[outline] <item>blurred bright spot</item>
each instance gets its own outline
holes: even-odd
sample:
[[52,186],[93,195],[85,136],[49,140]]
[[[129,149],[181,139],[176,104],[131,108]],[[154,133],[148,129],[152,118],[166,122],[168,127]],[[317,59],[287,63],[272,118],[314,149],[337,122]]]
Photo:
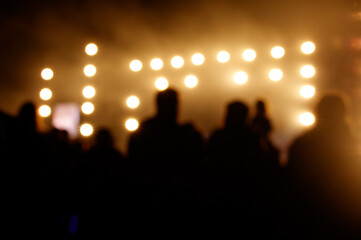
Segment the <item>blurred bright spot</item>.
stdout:
[[192,63],[195,65],[202,65],[204,63],[205,59],[205,58],[201,53],[197,53],[193,55],[192,58]]
[[301,51],[305,54],[310,54],[314,52],[315,50],[315,44],[313,42],[309,41],[305,42],[301,45]]
[[235,73],[233,78],[235,83],[239,84],[240,85],[245,84],[247,82],[248,78],[248,76],[246,72],[240,71],[236,73]]
[[162,69],[163,65],[163,61],[159,58],[154,58],[153,60],[152,58],[150,65],[153,70],[158,70]]
[[183,67],[184,63],[184,59],[183,58],[179,56],[174,56],[176,57],[173,57],[171,61],[171,65],[175,68],[178,68],[176,69]]
[[283,57],[285,53],[285,52],[284,48],[283,48],[279,46],[275,46],[277,47],[273,47],[271,51],[271,53],[272,57],[278,59]]
[[312,113],[308,112],[304,112],[306,113],[302,113],[299,117],[299,120],[300,124],[304,125],[305,126],[309,126],[313,125],[315,121],[315,117]]
[[306,85],[302,87],[301,87],[300,91],[300,95],[304,98],[307,98],[308,99],[313,97],[315,93],[315,87],[311,85]]
[[220,63],[224,63],[228,62],[230,58],[230,54],[226,51],[220,51],[217,55],[217,59]]
[[156,88],[161,91],[162,91],[168,88],[168,84],[169,86],[167,79],[163,77],[159,77],[156,81],[155,84]]
[[142,68],[142,62],[139,60],[135,60],[131,61],[129,66],[130,66],[131,71],[137,72],[141,70]]
[[93,129],[92,125],[88,124],[89,123],[85,123],[81,125],[80,130],[81,135],[86,137],[92,135],[93,131]]
[[39,94],[41,99],[43,100],[47,100],[51,99],[52,95],[52,91],[51,90],[47,88],[43,88],[40,92],[40,94]]
[[86,86],[85,88],[84,86],[83,92],[83,96],[86,98],[90,98],[94,97],[95,93],[95,88],[91,86]]
[[126,129],[129,131],[136,131],[134,130],[138,129],[139,125],[138,121],[136,119],[132,118],[131,118],[127,120],[125,124]]
[[87,64],[84,68],[84,73],[87,77],[91,77],[95,75],[96,73],[96,67],[94,65],[90,64],[88,66]]
[[272,69],[269,73],[269,78],[273,81],[277,81],[281,80],[283,76],[283,72],[279,69]]
[[43,69],[41,73],[41,77],[45,80],[49,80],[53,78],[53,74],[54,75],[52,70],[50,68],[46,68],[44,69]]
[[97,53],[98,49],[97,45],[93,43],[89,43],[91,44],[87,44],[85,48],[86,55],[87,54],[91,56],[95,55]]
[[94,109],[94,105],[93,104],[89,102],[86,102],[82,104],[81,109],[84,114],[89,114],[93,113]]
[[197,77],[193,75],[190,75],[186,77],[184,82],[185,82],[186,87],[190,88],[194,88],[196,85],[197,87],[198,81]]
[[41,117],[46,117],[50,116],[51,112],[51,108],[47,105],[43,105],[41,106],[40,106],[38,111]]
[[128,97],[126,102],[128,107],[132,109],[134,109],[138,107],[140,103],[139,98],[135,96],[132,96]]
[[242,56],[245,61],[250,62],[255,60],[256,56],[256,52],[252,49],[247,49],[244,51],[243,52]]
[[302,67],[300,71],[300,73],[302,76],[302,77],[306,78],[310,78],[314,76],[315,74],[315,68],[313,66],[309,65],[306,65]]

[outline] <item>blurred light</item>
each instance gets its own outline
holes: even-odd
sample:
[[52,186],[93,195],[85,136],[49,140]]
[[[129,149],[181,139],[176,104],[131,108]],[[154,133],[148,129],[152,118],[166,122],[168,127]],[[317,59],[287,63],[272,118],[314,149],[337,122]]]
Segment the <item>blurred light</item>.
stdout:
[[39,94],[41,99],[46,101],[47,100],[51,99],[52,95],[52,91],[51,90],[47,88],[43,88],[40,92],[40,94]]
[[92,125],[88,124],[89,123],[85,123],[81,125],[80,130],[81,135],[86,137],[92,135],[93,131],[93,129]]
[[46,117],[50,116],[51,112],[51,108],[47,105],[43,105],[41,106],[40,106],[38,111],[41,117]]
[[247,49],[244,51],[243,52],[242,56],[245,61],[250,62],[255,60],[256,56],[256,52],[252,49]]
[[315,74],[315,68],[313,66],[309,65],[306,65],[302,67],[300,71],[300,73],[302,76],[302,77],[306,78],[310,78],[314,76]]
[[197,53],[193,55],[192,58],[192,63],[195,65],[202,65],[204,63],[205,59],[204,55],[200,53]]
[[186,87],[190,88],[194,88],[196,85],[197,87],[198,81],[197,77],[193,75],[190,75],[186,77],[184,82],[185,82]]
[[94,105],[93,104],[89,102],[86,102],[82,104],[81,109],[84,114],[89,114],[93,113],[94,109]]
[[156,81],[155,84],[156,88],[161,91],[162,91],[168,88],[168,84],[169,86],[167,79],[163,77],[159,77]]
[[304,98],[307,98],[308,99],[313,97],[315,93],[315,87],[311,85],[306,85],[302,87],[301,87],[300,91],[300,95]]
[[301,45],[301,51],[305,54],[310,54],[314,52],[315,50],[315,44],[313,42],[309,41],[305,42]]
[[141,70],[142,68],[142,62],[139,60],[134,60],[130,62],[130,67],[131,71],[137,72]]
[[132,118],[131,118],[127,120],[125,124],[126,129],[129,131],[136,131],[134,130],[138,129],[139,125],[139,123],[136,119]]
[[153,60],[152,58],[150,65],[153,70],[158,70],[162,69],[163,65],[163,61],[159,58],[154,58]]
[[87,54],[91,56],[95,55],[97,53],[98,49],[97,45],[93,43],[89,43],[91,44],[87,44],[85,48],[86,55]]
[[220,51],[217,55],[217,59],[220,63],[224,63],[228,62],[230,58],[230,54],[226,51]]
[[83,92],[83,96],[86,98],[90,98],[94,97],[95,93],[95,88],[91,86],[86,86],[85,88],[84,86]]
[[248,76],[246,72],[240,71],[236,73],[235,73],[233,78],[235,83],[239,84],[240,85],[245,84],[247,82],[248,78]]
[[132,96],[128,97],[126,102],[128,107],[132,109],[134,109],[138,107],[140,103],[139,98],[135,96]]
[[183,67],[184,63],[184,59],[183,58],[179,56],[174,56],[176,57],[173,57],[171,61],[171,65],[175,68],[178,68],[176,69]]
[[271,54],[273,58],[279,59],[283,57],[285,53],[285,52],[284,48],[283,48],[279,46],[275,46],[277,47],[273,47],[271,51]]
[[49,80],[53,78],[53,74],[54,75],[52,70],[50,68],[46,68],[44,69],[43,69],[41,73],[41,77],[45,80]]
[[96,73],[96,67],[94,65],[90,64],[88,66],[87,64],[84,68],[84,73],[87,77],[91,77],[95,75]]
[[272,69],[269,73],[269,78],[273,81],[277,81],[281,80],[283,76],[283,72],[279,69]]
[[306,113],[302,113],[299,117],[299,120],[300,124],[304,125],[305,126],[310,126],[314,124],[315,120],[315,118],[313,114],[309,112],[304,112]]

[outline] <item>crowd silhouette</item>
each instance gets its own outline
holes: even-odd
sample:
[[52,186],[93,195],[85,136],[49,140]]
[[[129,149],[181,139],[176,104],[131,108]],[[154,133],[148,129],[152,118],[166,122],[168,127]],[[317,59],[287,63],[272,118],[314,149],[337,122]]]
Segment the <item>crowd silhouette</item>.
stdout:
[[207,139],[191,123],[179,124],[178,119],[178,94],[176,90],[169,88],[156,94],[156,114],[140,124],[140,128],[130,135],[127,155],[114,148],[112,133],[106,128],[99,128],[94,135],[90,148],[84,148],[80,140],[70,140],[66,131],[55,129],[42,134],[37,130],[36,107],[31,101],[24,104],[16,117],[0,113],[0,150],[2,162],[4,218],[6,222],[6,232],[14,238],[32,236],[43,239],[86,239],[98,237],[105,239],[139,234],[164,233],[169,237],[198,233],[203,236],[219,233],[223,235],[230,233],[239,237],[284,237],[290,239],[320,238],[331,239],[357,238],[361,236],[361,163],[356,153],[357,142],[347,121],[347,105],[339,94],[328,94],[322,97],[316,107],[317,122],[315,126],[294,140],[289,149],[289,164],[282,168],[279,163],[279,151],[270,138],[272,122],[267,113],[267,101],[258,99],[255,105],[256,115],[250,116],[249,106],[238,99],[227,104],[223,127],[215,129]]

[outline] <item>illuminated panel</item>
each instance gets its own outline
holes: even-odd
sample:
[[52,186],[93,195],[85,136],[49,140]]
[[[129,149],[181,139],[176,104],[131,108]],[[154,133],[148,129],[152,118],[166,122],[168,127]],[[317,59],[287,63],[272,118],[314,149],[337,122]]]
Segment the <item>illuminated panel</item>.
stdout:
[[46,69],[43,69],[41,73],[41,77],[45,80],[50,80],[52,79],[54,74],[53,75],[53,71],[49,68],[44,68]]

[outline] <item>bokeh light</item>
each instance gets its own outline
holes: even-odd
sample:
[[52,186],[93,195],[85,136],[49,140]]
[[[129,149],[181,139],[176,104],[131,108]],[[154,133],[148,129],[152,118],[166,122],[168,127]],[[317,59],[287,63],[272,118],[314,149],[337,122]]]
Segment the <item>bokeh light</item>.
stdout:
[[96,67],[94,65],[90,64],[88,66],[87,64],[84,68],[84,74],[88,77],[93,77],[96,73]]
[[311,85],[306,85],[302,87],[301,87],[300,91],[300,95],[304,98],[308,99],[313,97],[315,94],[315,87]]
[[299,119],[300,124],[304,126],[310,126],[314,124],[315,122],[315,117],[312,113],[308,112],[303,112],[305,113],[300,114]]
[[186,87],[191,88],[193,88],[197,86],[198,82],[198,81],[197,77],[193,75],[190,75],[186,77],[184,81]]
[[44,105],[40,106],[38,111],[40,116],[42,117],[46,117],[50,116],[51,112],[51,108],[47,105]]
[[230,54],[226,51],[220,51],[217,55],[217,59],[220,63],[224,63],[228,62],[230,58]]
[[125,126],[128,131],[133,131],[137,130],[139,126],[139,122],[135,119],[133,118],[128,119],[125,123]]
[[252,49],[246,49],[245,51],[244,49],[242,56],[245,61],[250,62],[254,61],[256,57],[256,51]]
[[88,123],[85,123],[81,125],[80,130],[81,135],[87,137],[92,135],[93,133],[93,129],[92,125]]
[[240,71],[238,72],[236,72],[233,77],[235,83],[239,84],[240,85],[245,84],[248,80],[248,76],[246,72]]
[[301,51],[305,54],[311,54],[315,51],[315,47],[316,48],[314,43],[310,41],[306,41],[308,42],[304,42],[301,46]]
[[87,44],[85,48],[85,51],[87,55],[91,56],[95,55],[98,51],[98,48],[96,44],[92,43],[88,44]]
[[271,53],[272,57],[278,59],[282,58],[284,56],[285,52],[284,48],[283,48],[280,46],[276,46],[272,48]]
[[269,78],[273,81],[279,81],[281,80],[283,76],[283,72],[279,69],[272,69],[269,73]]
[[52,70],[50,68],[47,68],[43,69],[41,73],[41,77],[45,80],[50,80],[52,79],[54,74]]
[[89,99],[90,98],[94,97],[95,95],[95,88],[91,86],[87,86],[85,87],[84,87],[83,91],[83,95],[84,97]]
[[200,53],[195,53],[194,55],[193,53],[192,59],[192,63],[195,65],[202,65],[204,63],[205,59],[204,55]]
[[41,99],[46,101],[47,100],[51,99],[52,95],[52,91],[48,88],[43,88],[40,92],[39,94]]
[[163,65],[163,61],[159,58],[154,58],[153,60],[152,58],[150,65],[153,70],[158,70],[162,69]]
[[171,63],[172,66],[177,69],[183,67],[184,63],[184,59],[183,58],[179,56],[176,56],[172,58]]
[[155,84],[156,88],[161,91],[162,91],[168,88],[168,81],[167,79],[163,77],[160,77],[156,79]]
[[134,109],[138,107],[140,103],[140,101],[138,97],[136,96],[130,96],[129,98],[128,96],[126,103],[129,108]]
[[94,105],[90,102],[86,102],[82,104],[81,109],[83,113],[89,115],[87,114],[92,114],[94,111]]
[[129,66],[131,70],[131,71],[136,72],[140,71],[142,68],[142,62],[139,60],[136,59],[131,61]]
[[300,73],[302,77],[306,78],[310,78],[314,76],[315,74],[315,68],[311,65],[306,65],[302,67],[301,68]]

